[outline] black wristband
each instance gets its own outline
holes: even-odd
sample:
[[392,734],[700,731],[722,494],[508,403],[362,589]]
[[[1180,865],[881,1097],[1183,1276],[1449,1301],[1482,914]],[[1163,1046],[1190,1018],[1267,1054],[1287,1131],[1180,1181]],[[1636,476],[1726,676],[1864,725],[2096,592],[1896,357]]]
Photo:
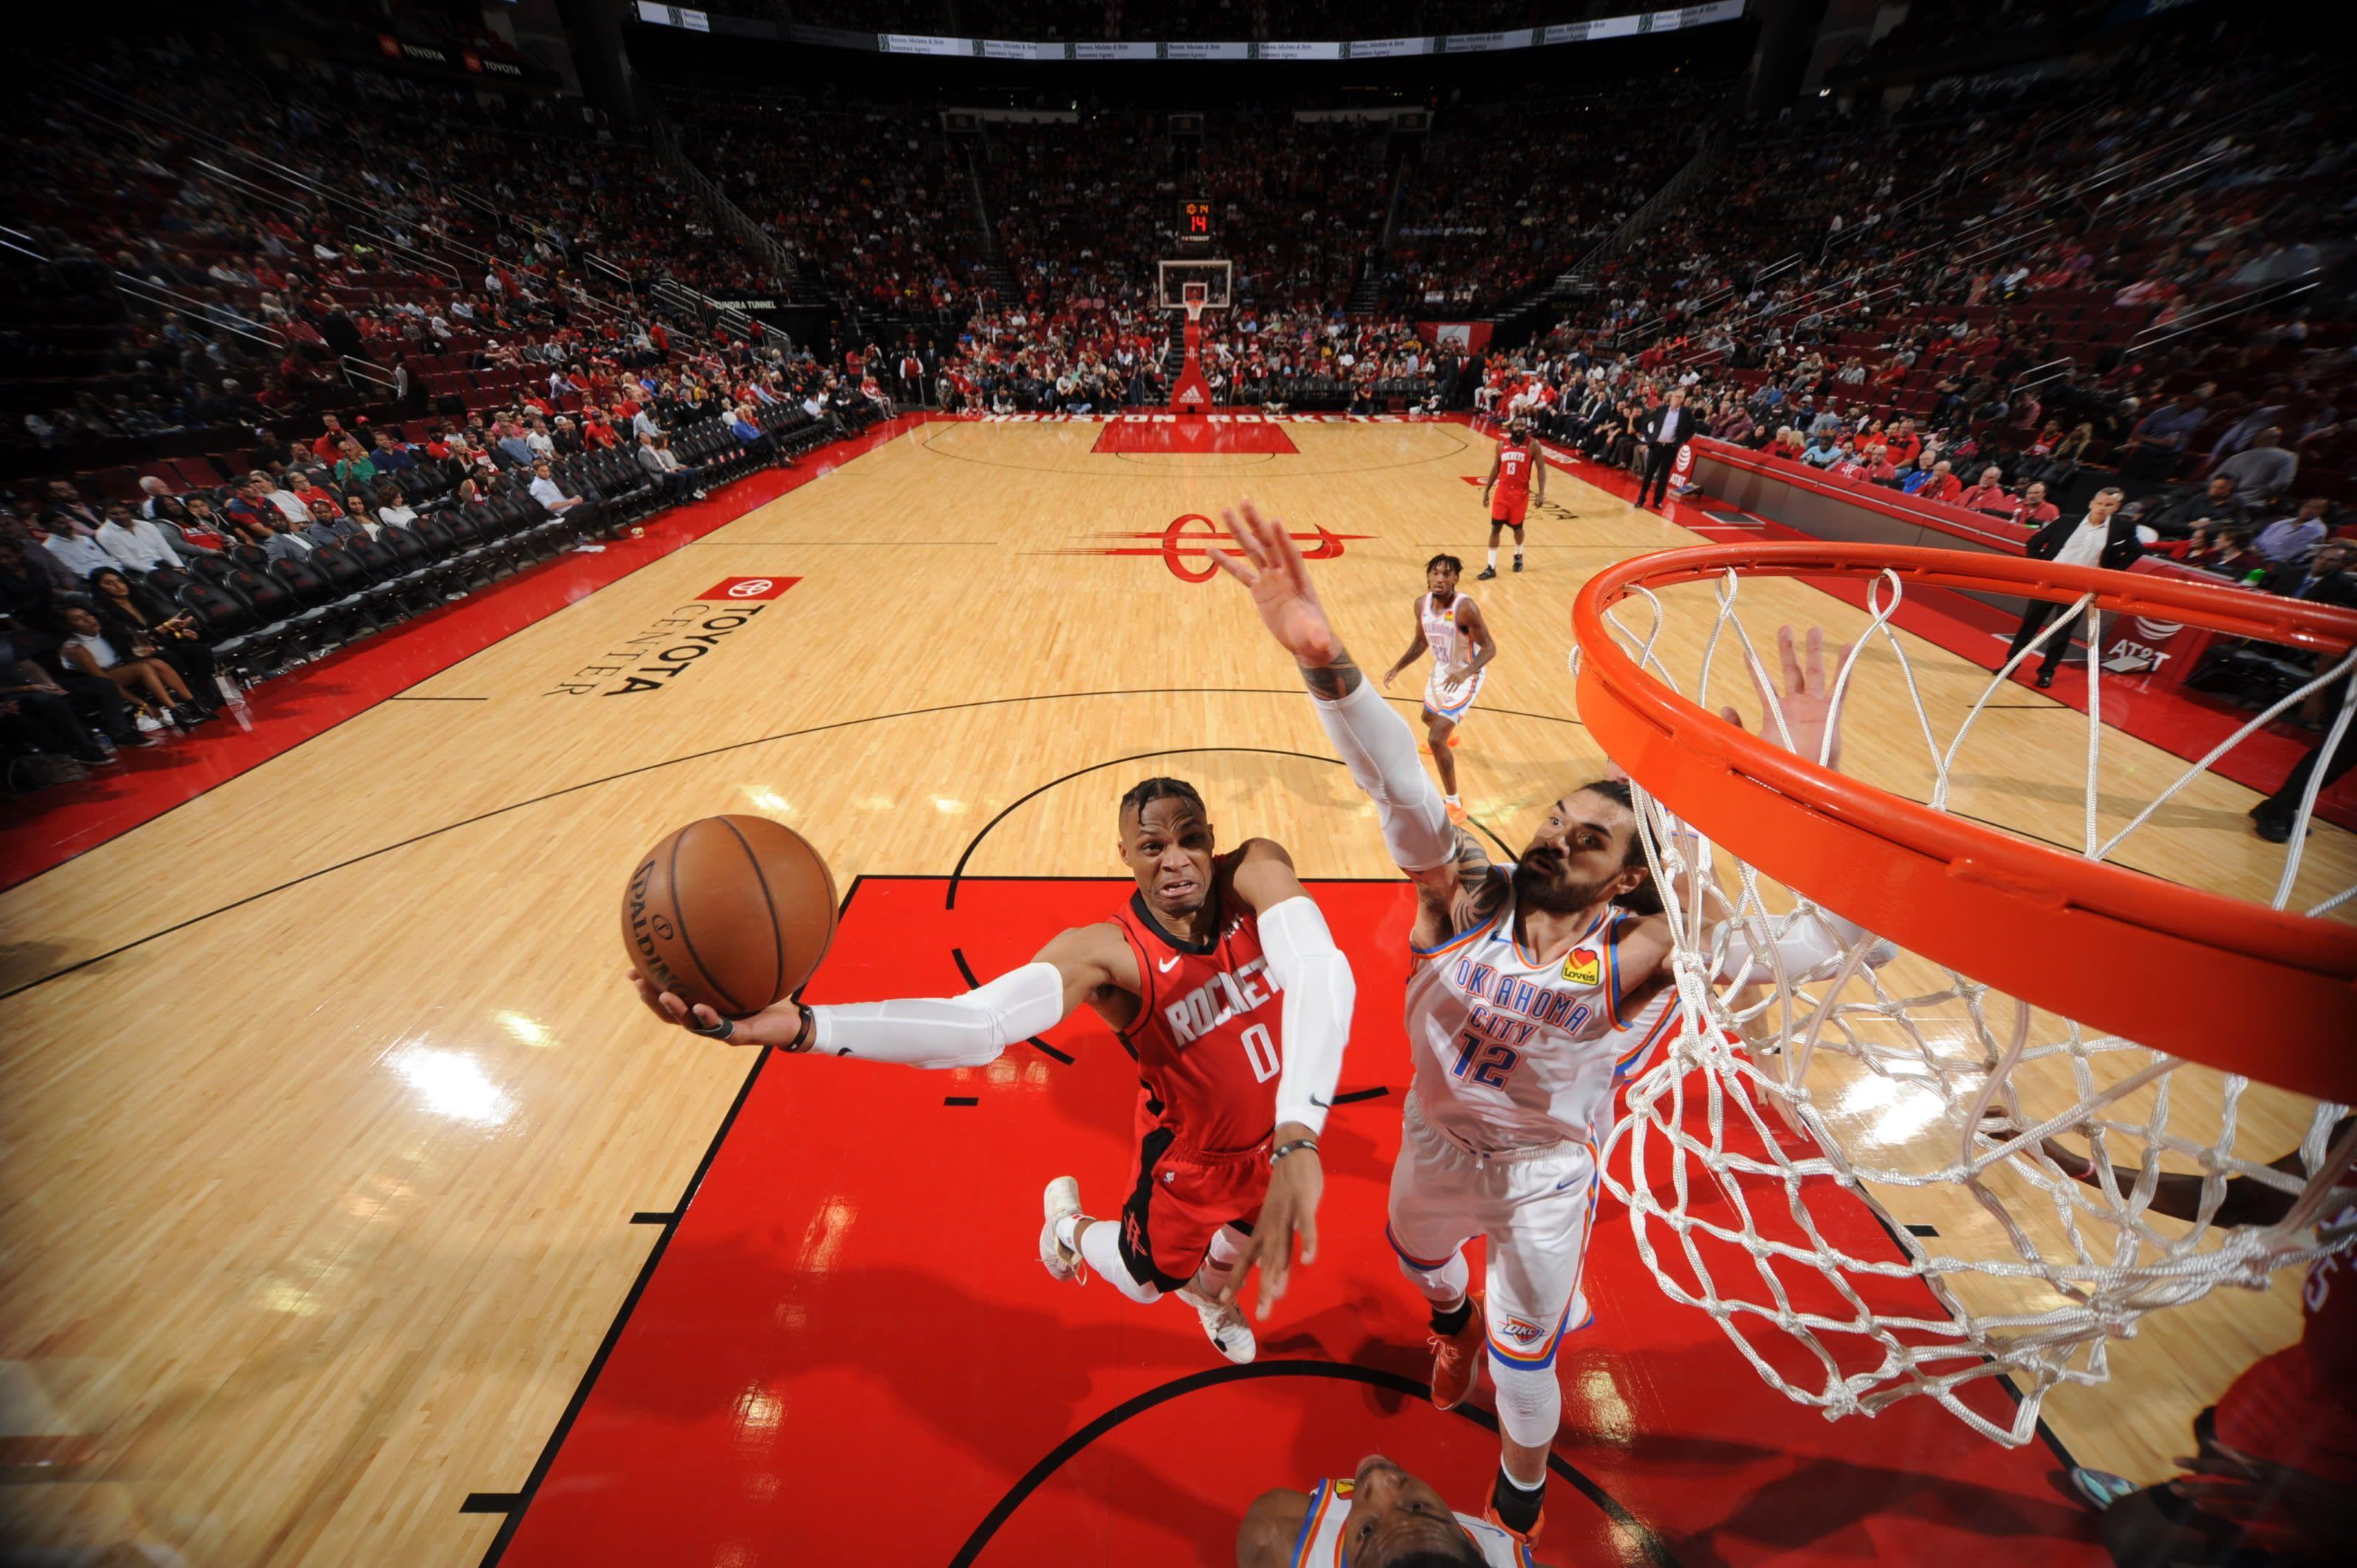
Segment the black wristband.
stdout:
[[1317,1150],[1318,1144],[1315,1139],[1297,1139],[1285,1144],[1274,1149],[1270,1157],[1270,1163],[1273,1167],[1289,1154],[1305,1149],[1313,1152]]
[[795,1054],[808,1051],[814,1042],[815,1013],[810,1007],[797,1004],[802,1016],[802,1021],[795,1036],[780,1049],[785,1053]]

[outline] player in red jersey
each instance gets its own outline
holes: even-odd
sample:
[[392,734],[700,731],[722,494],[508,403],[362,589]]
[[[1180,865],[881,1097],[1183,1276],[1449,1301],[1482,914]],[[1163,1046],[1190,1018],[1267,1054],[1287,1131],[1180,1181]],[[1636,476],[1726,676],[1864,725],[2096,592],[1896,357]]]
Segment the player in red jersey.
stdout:
[[1525,418],[1511,420],[1481,492],[1481,499],[1491,517],[1485,569],[1476,580],[1495,578],[1501,528],[1511,526],[1514,535],[1513,572],[1523,571],[1524,520],[1528,506],[1534,499],[1544,503],[1545,465]]
[[[2304,1331],[2300,1341],[2252,1364],[2193,1424],[2197,1451],[2179,1477],[2142,1490],[2121,1477],[2082,1467],[2069,1473],[2075,1489],[2103,1510],[2101,1534],[2117,1563],[2234,1564],[2236,1568],[2343,1560],[2357,1531],[2357,1262],[2349,1247],[2357,1235],[2357,1178],[2345,1175],[2325,1197],[2317,1223],[2320,1240],[2339,1239],[2341,1248],[2312,1262],[2303,1286]],[[2211,1222],[2220,1227],[2276,1226],[2291,1215],[2296,1193],[2246,1176],[2227,1179]],[[2148,1211],[2187,1219],[2199,1217],[2206,1176],[2169,1172],[2158,1176]],[[2051,1138],[2041,1148],[2064,1171],[2091,1186],[2102,1178],[2096,1162]],[[2269,1166],[2296,1183],[2308,1179],[2310,1169],[2297,1150]],[[2326,1138],[2329,1161],[2357,1130],[2357,1119],[2343,1117]],[[2114,1166],[2111,1180],[2123,1194],[2138,1184],[2139,1169]]]
[[1334,1092],[1355,994],[1350,969],[1280,844],[1255,837],[1222,854],[1199,792],[1180,780],[1153,778],[1130,789],[1119,806],[1120,852],[1137,885],[1110,919],[1058,933],[1031,962],[955,999],[914,999],[804,1008],[789,1000],[737,1021],[633,979],[643,1001],[665,1020],[735,1043],[933,1068],[976,1067],[1087,1004],[1113,1026],[1138,1059],[1137,1152],[1117,1224],[1082,1213],[1076,1179],[1060,1176],[1047,1185],[1040,1260],[1055,1279],[1082,1279],[1084,1266],[1141,1304],[1172,1292],[1195,1308],[1213,1346],[1235,1363],[1252,1361],[1257,1346],[1233,1300],[1245,1274],[1257,1265],[1261,1317],[1283,1292],[1297,1232],[1303,1262],[1314,1261],[1322,1172],[1316,1144]]

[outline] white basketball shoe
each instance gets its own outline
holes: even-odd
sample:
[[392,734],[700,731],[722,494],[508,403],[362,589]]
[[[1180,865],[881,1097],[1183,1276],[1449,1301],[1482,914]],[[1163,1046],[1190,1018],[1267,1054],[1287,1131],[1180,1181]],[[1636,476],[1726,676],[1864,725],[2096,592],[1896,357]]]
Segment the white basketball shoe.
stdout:
[[1048,1183],[1043,1195],[1045,1219],[1040,1239],[1040,1259],[1048,1273],[1056,1280],[1066,1282],[1081,1279],[1084,1263],[1076,1249],[1062,1244],[1057,1234],[1058,1221],[1063,1218],[1080,1216],[1081,1208],[1076,1178],[1064,1175]]

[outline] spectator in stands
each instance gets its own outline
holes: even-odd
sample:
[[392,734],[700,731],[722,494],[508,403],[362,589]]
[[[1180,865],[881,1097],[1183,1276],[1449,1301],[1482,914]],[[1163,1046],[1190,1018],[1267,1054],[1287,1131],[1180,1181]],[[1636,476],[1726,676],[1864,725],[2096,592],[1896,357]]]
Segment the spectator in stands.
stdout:
[[2136,422],[2120,450],[2120,470],[2123,477],[2134,478],[2165,478],[2174,471],[2192,435],[2209,418],[2205,401],[2199,392],[2179,392]]
[[1929,470],[1921,469],[1901,487],[1927,500],[1953,503],[1964,493],[1964,487],[1952,472],[1951,465],[1945,460],[1935,461]]
[[2019,504],[2004,489],[2002,469],[1994,464],[1983,467],[1975,483],[1960,493],[1954,504],[1972,510],[2009,518]]
[[1822,469],[1829,469],[1844,460],[1846,455],[1829,430],[1816,430],[1809,437],[1806,446],[1801,455],[1801,460],[1812,467]]
[[152,644],[130,643],[119,648],[107,635],[94,610],[71,605],[63,611],[64,638],[58,656],[66,666],[81,673],[109,680],[135,703],[147,704],[156,717],[188,730],[217,715],[217,711],[193,695],[177,670],[156,655]]
[[[2142,553],[2147,542],[2134,519],[2117,515],[2126,498],[2122,489],[2108,486],[2092,498],[2085,517],[2075,523],[2051,521],[2030,537],[2025,547],[2029,558],[2068,565],[2126,571]],[[2069,613],[2070,606],[2032,598],[2008,650],[2008,660],[2022,653],[2051,618],[2061,616],[2065,621],[2049,639],[2036,683],[2040,689],[2048,689],[2067,653],[2078,618]]]
[[2260,585],[2266,591],[2286,596],[2345,608],[2357,607],[2357,542],[2336,539],[2327,541],[2304,561],[2276,566]]
[[191,692],[203,698],[217,691],[215,654],[203,644],[194,614],[170,607],[153,592],[118,571],[107,570],[93,574],[90,583],[93,609],[108,640],[118,649],[147,648],[178,672]]
[[2199,524],[2244,521],[2248,512],[2235,498],[2233,477],[2214,475],[2200,486],[2188,486],[2149,513],[2147,521],[2165,540],[2189,539]]
[[380,429],[373,435],[374,448],[370,460],[380,475],[413,470],[415,467],[415,458],[402,442],[390,431]]
[[399,488],[389,480],[380,480],[374,493],[377,520],[386,525],[406,529],[414,527],[418,514],[407,503]]
[[769,460],[781,461],[788,467],[792,466],[791,459],[783,458],[772,439],[763,433],[754,419],[750,408],[739,405],[731,412],[729,427],[736,439],[748,453]]
[[266,472],[257,471],[249,477],[250,493],[256,495],[266,504],[277,510],[286,521],[299,528],[310,516],[308,504],[281,482]]
[[638,463],[654,480],[659,497],[665,505],[676,504],[685,497],[701,498],[702,492],[694,489],[692,479],[677,457],[669,449],[667,437],[641,434],[636,452]]
[[585,503],[585,498],[577,495],[568,496],[554,479],[552,465],[544,458],[535,464],[533,470],[534,477],[528,488],[531,494],[551,516],[560,515]]
[[74,483],[64,479],[52,479],[47,484],[48,500],[43,511],[53,532],[71,533],[85,537],[93,536],[104,519],[101,510],[82,498]]
[[2047,498],[2047,489],[2044,483],[2033,481],[2026,487],[2011,515],[2011,521],[2028,527],[2042,527],[2058,520],[2061,512]]
[[179,501],[184,512],[177,530],[182,541],[199,551],[215,552],[225,550],[230,542],[226,521],[213,511],[210,498],[200,492],[193,492]]
[[331,499],[323,498],[310,504],[309,521],[298,532],[302,538],[316,547],[330,546],[361,534],[362,531],[344,516],[339,505]]
[[116,563],[94,537],[66,530],[52,532],[48,525],[55,513],[47,513],[41,521],[24,524],[29,541],[42,547],[62,569],[69,580],[78,583],[86,580],[90,573]]
[[501,465],[529,470],[536,456],[522,425],[511,420],[503,420],[494,426],[496,435],[491,446]]
[[108,502],[105,521],[101,525],[95,540],[113,560],[135,570],[145,572],[182,565],[182,551],[189,548],[178,542],[177,531],[165,531],[156,523],[134,515],[126,502]]
[[2298,468],[2298,459],[2281,446],[2281,429],[2270,425],[2255,434],[2248,447],[2227,457],[2213,469],[2213,473],[2233,479],[2235,498],[2249,507],[2262,506],[2272,500],[2292,479]]
[[2268,523],[2255,535],[2254,550],[2273,565],[2298,564],[2323,541],[2330,529],[2326,521],[2331,503],[2328,498],[2318,496],[2303,501],[2296,514]]
[[377,469],[357,440],[347,438],[341,445],[340,453],[333,467],[332,473],[338,486],[347,491],[354,486],[372,483],[377,476]]
[[[30,659],[15,659],[0,664],[0,746],[11,750],[27,749],[68,757],[85,768],[104,767],[115,759],[101,746],[75,712],[63,687]],[[14,650],[0,638],[0,656]],[[149,737],[140,736],[140,744],[156,744]]]

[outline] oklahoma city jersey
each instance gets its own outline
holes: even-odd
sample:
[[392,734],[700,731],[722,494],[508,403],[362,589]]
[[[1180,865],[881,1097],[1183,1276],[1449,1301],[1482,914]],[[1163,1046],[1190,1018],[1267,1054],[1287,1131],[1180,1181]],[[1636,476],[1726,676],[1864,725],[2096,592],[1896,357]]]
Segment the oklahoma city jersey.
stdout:
[[[1322,1481],[1310,1497],[1310,1511],[1288,1568],[1346,1568],[1350,1560],[1345,1551],[1344,1530],[1352,1508],[1353,1481],[1348,1478]],[[1529,1551],[1501,1528],[1458,1513],[1454,1518],[1480,1553],[1484,1568],[1533,1568]]]
[[1213,1155],[1256,1149],[1273,1135],[1281,1037],[1279,988],[1266,969],[1254,912],[1230,891],[1222,866],[1212,881],[1226,918],[1210,944],[1177,941],[1158,926],[1136,891],[1114,916],[1135,954],[1141,979],[1141,1011],[1123,1038],[1137,1055],[1141,1081],[1139,1125],[1169,1127],[1182,1148]]
[[1598,1140],[1610,1123],[1615,1089],[1675,1026],[1675,987],[1663,986],[1631,1015],[1621,1009],[1617,932],[1639,918],[1610,905],[1559,962],[1541,963],[1517,942],[1511,886],[1501,908],[1480,925],[1430,952],[1420,952],[1407,984],[1406,1024],[1414,1058],[1414,1091],[1426,1122],[1475,1149],[1488,1153]]
[[1418,599],[1418,618],[1432,661],[1425,700],[1426,707],[1450,718],[1459,717],[1474,700],[1485,671],[1477,671],[1470,679],[1451,684],[1444,681],[1445,672],[1458,660],[1466,640],[1457,626],[1457,617],[1467,600],[1460,592],[1446,608],[1437,607],[1429,592]]

